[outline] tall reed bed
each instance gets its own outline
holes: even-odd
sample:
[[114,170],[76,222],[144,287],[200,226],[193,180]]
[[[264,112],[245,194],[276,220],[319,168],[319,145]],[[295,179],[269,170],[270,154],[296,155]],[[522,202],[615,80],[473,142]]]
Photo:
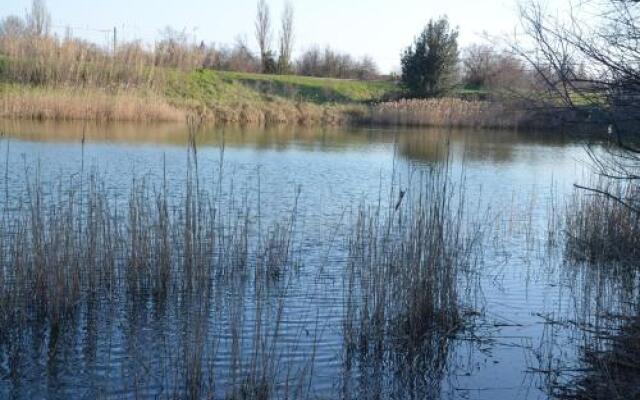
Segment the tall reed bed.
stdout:
[[[481,228],[466,213],[466,201],[461,184],[454,184],[449,168],[440,165],[414,177],[406,193],[401,191],[398,198],[390,197],[390,207],[362,207],[357,214],[355,226],[349,237],[349,261],[345,292],[344,332],[347,366],[357,362],[365,371],[369,368],[378,373],[371,380],[379,382],[372,387],[360,389],[372,397],[437,396],[440,382],[447,356],[448,342],[464,325],[469,314],[465,311],[460,289],[464,284],[465,272],[472,271],[480,255]],[[387,380],[383,378],[387,374],[394,377]],[[381,382],[390,382],[388,388]]]
[[[184,42],[183,47],[176,46],[172,49],[163,48],[151,51],[140,41],[120,43],[115,49],[104,47],[70,36],[61,39],[57,37],[44,35],[34,35],[28,32],[0,35],[0,51],[4,57],[0,71],[0,80],[32,85],[124,88],[160,88],[167,80],[166,66],[170,66],[189,70],[199,66],[204,55],[195,48]],[[173,50],[174,58],[166,57]]]
[[260,126],[292,125],[305,126],[331,126],[342,125],[357,121],[365,112],[365,107],[357,105],[340,105],[334,104],[320,105],[314,104],[281,100],[279,101],[267,101],[245,102],[230,104],[213,103],[199,108],[200,114],[209,122],[216,124],[236,124]]
[[95,88],[78,89],[59,87],[49,87],[6,86],[0,89],[0,117],[39,120],[92,120],[104,122],[109,121],[136,121],[140,122],[151,121],[185,121],[186,111],[168,103],[164,97],[150,92],[142,92],[131,90],[116,90],[112,91]]
[[515,128],[521,125],[525,116],[523,112],[512,109],[503,104],[495,102],[462,100],[457,98],[446,98],[442,99],[405,99],[397,101],[381,103],[371,106],[369,114],[364,117],[364,123],[398,126],[464,127],[477,128]]

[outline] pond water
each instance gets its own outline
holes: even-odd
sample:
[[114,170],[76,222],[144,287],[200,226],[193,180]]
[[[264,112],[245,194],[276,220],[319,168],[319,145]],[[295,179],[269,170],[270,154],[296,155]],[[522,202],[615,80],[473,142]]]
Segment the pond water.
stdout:
[[[252,211],[252,226],[266,227],[295,215],[293,268],[291,274],[261,291],[251,281],[216,279],[205,318],[193,310],[205,301],[177,291],[162,302],[145,299],[138,302],[116,298],[94,306],[82,304],[72,321],[56,327],[34,323],[17,333],[5,334],[0,349],[0,398],[156,398],[189,397],[187,366],[192,342],[200,343],[202,381],[209,381],[206,397],[229,398],[230,388],[243,382],[242,364],[261,371],[278,370],[269,376],[272,397],[309,398],[401,398],[532,399],[550,397],[550,381],[565,381],[578,373],[583,332],[570,322],[591,314],[591,308],[618,310],[624,301],[618,283],[607,284],[584,268],[563,262],[561,236],[554,236],[575,183],[586,181],[589,172],[582,142],[563,136],[545,133],[392,129],[202,128],[194,136],[195,153],[188,129],[181,125],[108,125],[3,121],[0,126],[3,135],[0,148],[3,209],[25,201],[28,184],[37,178],[46,195],[54,195],[59,186],[77,185],[78,174],[96,174],[106,189],[125,208],[134,181],[146,181],[149,187],[168,186],[172,196],[182,197],[196,156],[200,189],[217,191],[219,204],[236,200]],[[416,174],[445,163],[455,183],[465,188],[469,216],[485,220],[481,259],[462,284],[461,302],[470,316],[465,327],[423,350],[428,364],[415,368],[419,355],[411,354],[412,376],[402,376],[407,366],[383,357],[380,363],[347,360],[344,332],[348,235],[361,206],[395,203],[399,190],[410,190],[419,183]],[[191,328],[203,318],[205,327],[200,336]],[[257,356],[256,345],[269,353],[270,357]]]

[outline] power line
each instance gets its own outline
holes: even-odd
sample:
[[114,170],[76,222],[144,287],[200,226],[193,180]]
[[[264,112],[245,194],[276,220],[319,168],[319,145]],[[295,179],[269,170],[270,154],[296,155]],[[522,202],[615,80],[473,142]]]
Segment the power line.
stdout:
[[63,26],[59,25],[51,25],[52,28],[57,29],[68,29],[85,31],[89,31],[103,33],[109,33],[113,30],[111,29],[101,29],[85,27],[80,27],[67,25]]

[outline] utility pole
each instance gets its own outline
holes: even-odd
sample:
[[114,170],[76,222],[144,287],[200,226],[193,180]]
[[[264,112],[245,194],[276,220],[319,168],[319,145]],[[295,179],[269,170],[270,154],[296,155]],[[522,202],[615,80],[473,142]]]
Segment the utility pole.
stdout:
[[114,25],[113,32],[113,52],[114,56],[116,54],[117,42],[117,29]]

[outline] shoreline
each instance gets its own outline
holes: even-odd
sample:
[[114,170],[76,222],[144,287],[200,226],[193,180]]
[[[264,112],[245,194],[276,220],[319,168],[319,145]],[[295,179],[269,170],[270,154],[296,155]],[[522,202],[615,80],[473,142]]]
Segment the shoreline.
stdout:
[[147,123],[170,122],[186,122],[189,116],[196,116],[205,123],[214,125],[295,126],[321,127],[329,126],[429,127],[495,129],[516,129],[522,126],[526,117],[524,112],[512,111],[499,103],[482,100],[465,100],[453,97],[425,100],[404,100],[370,103],[317,103],[284,99],[260,99],[250,102],[223,103],[215,100],[210,101],[187,97],[176,99],[148,90],[111,90],[98,88],[33,87],[13,84],[4,86],[0,91],[0,118],[16,120],[114,122],[143,122]]

